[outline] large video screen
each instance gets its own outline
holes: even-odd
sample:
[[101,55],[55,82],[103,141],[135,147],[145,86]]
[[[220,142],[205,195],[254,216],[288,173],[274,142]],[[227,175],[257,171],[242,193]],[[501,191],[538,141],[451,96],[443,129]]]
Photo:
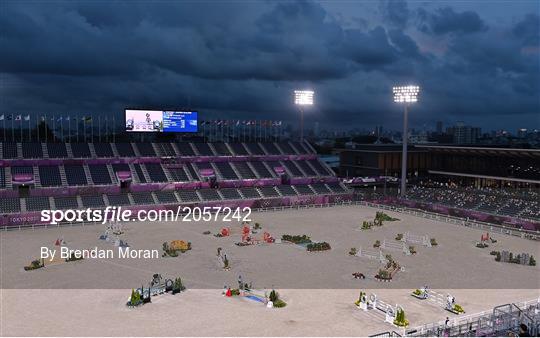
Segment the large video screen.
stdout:
[[153,110],[125,109],[126,132],[167,132],[190,133],[198,132],[198,112]]

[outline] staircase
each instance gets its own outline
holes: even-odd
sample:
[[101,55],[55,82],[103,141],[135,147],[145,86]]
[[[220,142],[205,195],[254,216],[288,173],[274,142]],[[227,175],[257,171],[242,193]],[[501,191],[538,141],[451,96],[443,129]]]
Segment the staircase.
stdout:
[[21,143],[17,143],[16,145],[17,149],[17,157],[18,159],[22,159],[23,158],[23,154],[22,147]]
[[109,175],[113,184],[117,184],[118,182],[117,176],[116,175],[112,167],[112,165],[108,164],[106,165],[109,173]]
[[60,165],[59,168],[60,175],[62,186],[68,186],[68,184],[66,176],[65,169],[63,165]]
[[130,143],[135,155],[135,157],[141,157],[141,155],[138,149],[134,143]]
[[73,152],[71,148],[71,143],[67,143],[65,144],[67,156],[69,158],[73,158]]
[[34,187],[37,188],[41,188],[41,181],[40,179],[39,168],[36,166],[33,167],[34,179]]
[[147,182],[149,183],[153,182],[148,173],[146,166],[143,164],[139,164],[142,172]]
[[47,148],[46,143],[39,143],[39,144],[42,148],[43,158],[49,158],[48,150],[48,146]]
[[[90,156],[91,158],[95,158],[97,157],[96,154],[95,149],[93,143],[88,143],[89,150],[90,152]],[[113,148],[113,152],[114,154],[114,150]]]
[[256,177],[256,178],[260,179],[261,178],[257,171],[254,168],[251,164],[252,163],[246,162],[247,165],[255,175]]
[[93,180],[91,176],[91,174],[87,164],[84,164],[83,167],[87,181],[89,185],[94,185]]

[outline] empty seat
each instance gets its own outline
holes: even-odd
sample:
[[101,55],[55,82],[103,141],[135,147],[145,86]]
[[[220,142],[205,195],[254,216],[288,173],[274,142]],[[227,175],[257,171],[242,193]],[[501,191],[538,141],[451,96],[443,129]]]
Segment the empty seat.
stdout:
[[65,143],[48,143],[46,144],[47,148],[48,156],[50,158],[66,158],[67,156],[67,152]]
[[176,153],[174,149],[171,144],[172,143],[164,142],[160,142],[158,143],[154,143],[154,144],[158,149],[159,154],[160,156],[171,157],[175,157],[176,155]]
[[202,189],[198,191],[200,195],[204,201],[212,201],[221,200],[221,198],[216,189]]
[[107,195],[107,198],[110,206],[120,206],[129,205],[131,204],[129,199],[128,194],[118,194],[116,195]]
[[237,189],[233,188],[223,188],[225,189],[221,189],[220,192],[224,199],[229,200],[237,200],[242,198]]
[[62,178],[61,180],[60,170],[58,166],[38,166],[39,173],[41,186],[43,187],[62,186]]
[[312,160],[310,160],[308,161],[318,174],[320,176],[334,176],[330,173],[329,173],[327,169],[316,159]]
[[147,181],[145,177],[140,164],[136,163],[132,165],[135,170],[135,172],[137,176],[139,182],[142,183],[147,183]]
[[278,167],[283,167],[283,166],[280,162],[276,161],[265,161],[265,162],[270,169],[272,173],[275,173],[277,175],[275,168]]
[[[73,158],[87,158],[91,157],[91,154],[88,143],[70,143],[71,148],[72,152]],[[111,156],[100,156],[103,157],[112,157],[112,149],[110,155]],[[97,148],[96,150],[96,156],[97,154]],[[95,148],[96,144],[94,144]],[[110,150],[110,146],[109,144],[109,148]]]
[[280,155],[281,153],[274,143],[268,142],[266,143],[262,143],[262,147],[265,149],[267,154],[274,155]]
[[156,182],[167,182],[168,180],[166,176],[160,163],[146,163],[145,166],[146,168],[151,181]]
[[179,155],[188,157],[195,156],[194,150],[192,148],[190,143],[188,142],[179,142],[175,144],[179,152]]
[[273,176],[271,172],[267,169],[263,162],[257,161],[251,161],[253,162],[249,162],[249,163],[253,168],[260,178],[272,178]]
[[291,186],[287,185],[278,185],[280,186],[276,186],[276,188],[280,193],[281,195],[286,196],[296,196],[297,194],[296,192]]
[[229,145],[232,149],[235,155],[239,155],[240,156],[245,155],[249,155],[248,151],[246,149],[242,143],[229,143]]
[[138,205],[148,205],[155,204],[151,192],[139,192],[135,193],[131,193],[133,199],[135,204]]
[[310,195],[314,194],[314,192],[309,185],[295,185],[294,188],[298,191],[300,195]]
[[279,197],[279,194],[275,187],[271,186],[261,186],[263,187],[259,187],[259,191],[261,192],[263,197]]
[[11,172],[12,176],[15,174],[32,174],[33,176],[33,167],[31,166],[14,166],[12,167],[11,168]]
[[26,198],[26,207],[27,211],[36,211],[49,210],[51,209],[49,199],[49,197],[43,196],[31,196]]
[[0,213],[16,213],[21,211],[20,200],[18,197],[5,197],[0,199]]
[[321,194],[326,194],[331,192],[327,186],[323,183],[317,183],[315,184],[311,184],[311,187],[316,193]]
[[242,195],[246,198],[260,198],[261,196],[255,187],[243,187],[239,189]]
[[335,183],[328,183],[326,184],[330,190],[335,193],[345,192],[347,191],[342,185],[337,182],[333,182]]
[[136,146],[138,150],[140,155],[143,156],[148,157],[152,157],[156,156],[156,154],[153,146],[151,142],[147,142],[149,143],[136,143],[135,146]]
[[102,185],[111,184],[112,182],[107,165],[105,164],[97,164],[95,165],[88,165],[92,180],[95,185]]
[[2,144],[3,150],[3,158],[6,159],[14,159],[18,157],[17,152],[17,144],[15,143],[4,143]]
[[192,163],[187,163],[186,166],[186,168],[189,172],[191,176],[194,180],[199,180],[199,176]]
[[265,155],[265,154],[264,150],[260,147],[258,143],[246,143],[245,145],[248,149],[252,155]]
[[69,186],[77,186],[86,185],[88,184],[85,172],[83,165],[73,164],[69,165],[64,165],[64,166],[66,177],[67,182]]
[[174,182],[185,182],[190,181],[190,180],[184,168],[167,168],[171,177]]
[[292,144],[297,151],[301,154],[309,154],[310,152],[304,143],[298,142],[292,142]]
[[21,144],[22,148],[22,152],[23,158],[43,158],[43,152],[41,143],[30,143],[24,142],[22,143]]
[[105,206],[104,200],[102,195],[85,195],[81,197],[83,207],[88,208],[100,208]]
[[201,156],[213,156],[215,155],[207,143],[194,143],[194,145],[197,150]]
[[173,191],[169,190],[170,191],[158,191],[154,192],[155,196],[156,196],[159,203],[165,204],[178,203],[178,200],[176,196]]
[[122,157],[134,157],[135,155],[134,151],[132,147],[131,143],[116,143],[115,145],[119,156]]
[[185,202],[196,202],[200,201],[200,199],[195,190],[178,190],[177,193],[180,199],[180,201]]
[[64,210],[65,209],[73,209],[75,210],[79,208],[77,198],[76,196],[61,196],[59,197],[54,197],[54,200],[56,209]]
[[217,155],[222,156],[228,156],[232,155],[227,146],[225,143],[217,142],[219,143],[214,143],[212,144]]
[[300,177],[304,176],[303,174],[293,161],[282,161],[283,164],[285,168],[287,168],[294,178],[295,177]]
[[234,171],[234,170],[228,162],[215,162],[214,164],[220,173],[224,180],[236,180],[239,178],[238,177]]
[[307,176],[317,176],[317,174],[311,167],[306,160],[300,160],[298,161],[293,161]]
[[6,186],[6,182],[5,169],[4,167],[0,167],[0,188],[5,188]]
[[255,174],[246,162],[232,162],[231,165],[235,167],[237,171],[240,175],[242,179],[252,179],[257,178]]
[[279,148],[281,149],[284,154],[291,155],[296,154],[296,153],[293,149],[288,142],[282,142],[278,143]]
[[94,148],[96,156],[99,157],[112,157],[114,156],[112,148],[110,143],[93,143]]

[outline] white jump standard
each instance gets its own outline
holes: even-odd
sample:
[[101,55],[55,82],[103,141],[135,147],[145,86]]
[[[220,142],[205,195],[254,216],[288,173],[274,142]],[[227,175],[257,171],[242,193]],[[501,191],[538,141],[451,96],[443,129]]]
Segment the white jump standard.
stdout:
[[384,239],[384,240],[381,246],[382,249],[386,249],[390,250],[401,251],[406,255],[411,255],[411,253],[408,246],[403,242],[396,241]]
[[411,234],[410,232],[406,232],[402,238],[401,241],[405,243],[416,244],[420,244],[427,247],[432,247],[431,242],[428,236],[426,235],[420,236]]
[[383,254],[381,250],[375,251],[371,251],[362,249],[360,246],[355,256],[367,258],[373,260],[380,260],[378,261],[382,264],[386,264],[388,262],[386,258]]

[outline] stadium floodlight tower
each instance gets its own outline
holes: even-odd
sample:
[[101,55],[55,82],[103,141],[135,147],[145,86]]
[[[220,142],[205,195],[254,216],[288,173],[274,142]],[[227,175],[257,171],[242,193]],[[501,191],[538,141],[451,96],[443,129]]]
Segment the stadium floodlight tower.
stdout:
[[418,95],[420,90],[419,86],[409,85],[407,86],[399,86],[393,87],[394,102],[397,103],[403,104],[404,108],[404,114],[403,131],[402,142],[403,146],[402,151],[402,160],[401,183],[401,189],[400,193],[401,197],[405,197],[406,195],[407,162],[407,152],[408,130],[408,106],[412,103],[416,103],[418,100]]
[[300,109],[300,141],[303,142],[304,136],[303,137],[304,128],[303,123],[304,125],[303,118],[303,107],[305,106],[309,106],[313,105],[314,99],[314,91],[310,90],[295,90],[294,93],[295,99],[295,103]]

